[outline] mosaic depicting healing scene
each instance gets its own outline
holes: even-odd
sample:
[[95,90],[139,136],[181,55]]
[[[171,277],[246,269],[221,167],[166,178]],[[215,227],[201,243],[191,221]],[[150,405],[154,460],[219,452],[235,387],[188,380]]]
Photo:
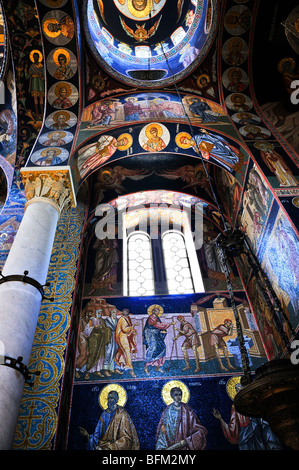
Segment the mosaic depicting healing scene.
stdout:
[[[206,296],[181,297],[180,302],[174,300],[169,297],[162,297],[159,304],[152,304],[151,298],[130,298],[126,301],[118,299],[91,298],[86,304],[82,312],[76,364],[76,379],[80,381],[114,380],[127,379],[131,377],[163,377],[205,375],[227,371],[241,371],[242,367],[236,332],[236,327],[232,310],[228,305],[227,296],[221,297],[215,294]],[[250,363],[260,364],[265,358],[265,352],[251,312],[245,299],[240,299],[238,308],[243,325],[246,344],[250,358]]]

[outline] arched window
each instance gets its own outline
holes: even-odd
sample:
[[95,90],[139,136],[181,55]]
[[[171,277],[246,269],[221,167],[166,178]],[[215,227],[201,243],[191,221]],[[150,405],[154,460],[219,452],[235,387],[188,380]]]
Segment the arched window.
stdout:
[[164,260],[164,264],[169,294],[181,294],[192,293],[195,291],[189,261],[184,235],[181,233],[174,231],[170,231],[162,234],[162,248]]
[[127,259],[128,281],[128,296],[138,296],[155,295],[153,265],[152,256],[151,241],[149,236],[147,233],[136,231],[129,236],[127,242]]
[[[165,209],[163,213],[163,223],[160,215],[158,225],[155,217],[155,230],[151,231],[148,225],[143,224],[142,229],[132,231],[132,227],[125,226],[123,234],[124,248],[124,295],[133,296],[143,296],[165,294],[188,294],[198,292],[204,292],[202,277],[197,258],[191,231],[187,218],[182,217],[180,212],[180,221],[175,228],[165,227]],[[138,210],[129,217],[138,219]],[[173,219],[173,208],[171,215]],[[146,217],[149,219],[149,212]]]

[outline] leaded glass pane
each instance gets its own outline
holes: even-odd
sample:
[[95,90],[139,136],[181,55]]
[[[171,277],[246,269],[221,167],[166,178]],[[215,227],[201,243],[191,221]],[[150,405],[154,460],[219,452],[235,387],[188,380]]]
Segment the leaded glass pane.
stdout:
[[152,263],[151,243],[148,234],[137,232],[131,235],[128,240],[128,278],[129,296],[139,296],[154,295],[155,292],[154,287],[154,277]]
[[193,293],[194,290],[191,273],[188,260],[184,237],[181,233],[175,232],[168,232],[163,235],[162,241],[166,275],[169,293],[170,294],[182,294]]

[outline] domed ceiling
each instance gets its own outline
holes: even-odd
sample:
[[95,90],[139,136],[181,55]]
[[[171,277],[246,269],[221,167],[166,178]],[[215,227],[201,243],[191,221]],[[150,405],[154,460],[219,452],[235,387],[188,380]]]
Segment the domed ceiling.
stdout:
[[203,59],[207,53],[215,35],[217,20],[217,2],[213,0],[86,0],[85,7],[85,29],[88,41],[94,54],[103,68],[114,77],[126,83],[141,87],[158,87],[178,81],[190,73]]

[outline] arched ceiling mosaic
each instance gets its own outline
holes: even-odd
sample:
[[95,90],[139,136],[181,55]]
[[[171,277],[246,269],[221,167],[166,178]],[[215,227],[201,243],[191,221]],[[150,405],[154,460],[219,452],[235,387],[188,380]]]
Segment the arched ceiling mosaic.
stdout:
[[198,66],[205,56],[214,38],[217,22],[217,2],[212,0],[85,0],[85,29],[90,46],[99,62],[107,72],[126,83],[141,87],[155,87],[171,83],[183,78]]

